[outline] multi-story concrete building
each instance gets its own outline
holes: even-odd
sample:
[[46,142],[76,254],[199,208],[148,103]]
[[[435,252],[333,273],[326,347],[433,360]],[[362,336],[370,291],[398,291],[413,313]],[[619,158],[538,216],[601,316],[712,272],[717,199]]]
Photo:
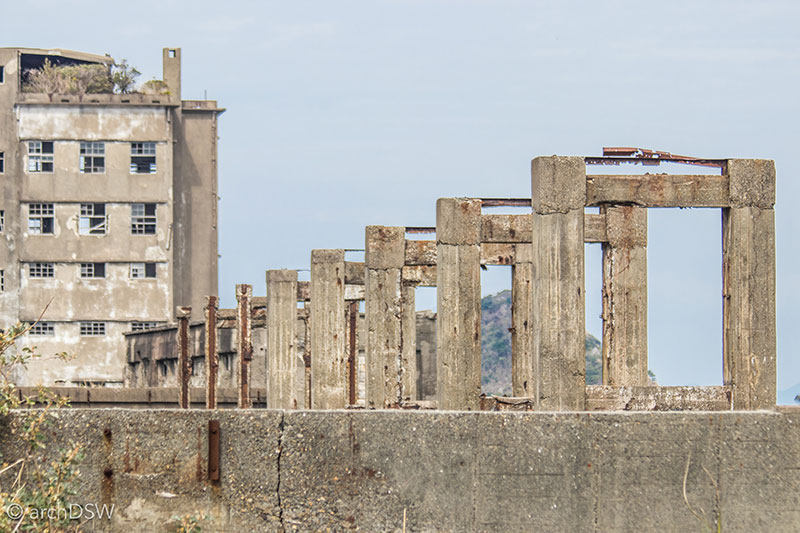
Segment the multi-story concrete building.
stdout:
[[217,117],[222,111],[215,101],[186,101],[181,99],[181,50],[176,48],[163,49],[163,83],[156,94],[79,94],[46,94],[31,92],[30,76],[45,66],[100,65],[110,70],[113,58],[63,50],[0,48],[0,241],[0,328],[19,321],[33,322],[47,309],[22,344],[35,345],[43,355],[67,351],[76,357],[70,361],[35,360],[15,377],[18,384],[122,385],[127,347],[122,333],[171,321],[177,305],[191,305],[200,311],[204,295],[217,294]]

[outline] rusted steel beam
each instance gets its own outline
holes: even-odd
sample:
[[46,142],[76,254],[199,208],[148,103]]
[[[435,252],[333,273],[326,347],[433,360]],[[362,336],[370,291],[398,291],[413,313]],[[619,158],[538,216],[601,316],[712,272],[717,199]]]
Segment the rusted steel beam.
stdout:
[[189,323],[191,315],[191,306],[177,307],[176,316],[178,323],[177,336],[178,358],[179,407],[183,409],[190,409],[190,401],[189,390],[191,371],[189,347]]
[[632,147],[603,147],[603,158],[586,157],[588,164],[619,164],[619,162],[615,163],[589,163],[589,159],[593,161],[599,159],[605,160],[614,159],[621,159],[625,162],[635,163],[640,162],[646,165],[658,165],[661,161],[704,166],[724,168],[727,160],[699,158],[668,153],[669,152]]
[[531,207],[531,198],[481,198],[481,207],[485,208],[490,207]]
[[243,409],[252,407],[249,395],[250,385],[250,367],[253,356],[252,333],[251,320],[252,314],[251,310],[252,286],[245,284],[236,284],[237,312],[237,327],[239,362],[239,371],[237,375],[237,386],[239,392],[237,406]]
[[350,301],[348,308],[349,336],[348,371],[349,405],[356,405],[357,401],[357,321],[359,314],[359,305],[358,301]]
[[731,205],[729,179],[727,175],[691,175],[648,174],[644,175],[586,175],[586,206],[619,205],[636,205],[642,207],[727,207]]
[[423,227],[405,226],[405,233],[410,234],[433,234],[437,231],[435,227]]
[[220,481],[220,425],[219,420],[209,420],[208,433],[208,480],[217,483]]
[[205,310],[205,343],[206,353],[205,362],[207,378],[206,399],[206,409],[217,409],[217,404],[216,390],[217,388],[217,374],[219,363],[217,328],[217,304],[218,300],[216,296],[207,296]]

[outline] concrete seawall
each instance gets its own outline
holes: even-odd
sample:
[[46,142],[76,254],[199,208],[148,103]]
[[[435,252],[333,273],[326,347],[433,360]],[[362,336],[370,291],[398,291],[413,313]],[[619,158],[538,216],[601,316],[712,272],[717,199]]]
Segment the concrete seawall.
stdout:
[[[169,518],[200,512],[203,531],[309,531],[322,530],[403,531],[422,531],[703,531],[703,524],[689,511],[702,509],[710,524],[719,516],[723,531],[792,531],[800,529],[800,409],[790,408],[778,411],[744,412],[533,413],[366,411],[249,411],[74,409],[55,412],[48,430],[47,453],[53,454],[75,441],[83,446],[80,481],[74,503],[115,504],[113,519],[96,519],[86,524],[88,531],[169,531]],[[220,421],[220,482],[208,482],[208,421]],[[6,429],[26,415],[23,410],[1,419],[0,453],[5,463],[20,457],[19,445]]]

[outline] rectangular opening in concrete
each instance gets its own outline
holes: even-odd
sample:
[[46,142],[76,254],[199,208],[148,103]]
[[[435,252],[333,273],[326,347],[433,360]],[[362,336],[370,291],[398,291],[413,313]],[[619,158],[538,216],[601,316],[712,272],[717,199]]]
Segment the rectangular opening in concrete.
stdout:
[[649,209],[648,275],[648,336],[649,368],[654,372],[659,385],[722,385],[722,285],[721,272],[722,254],[721,231],[721,214],[719,209]]
[[512,360],[511,330],[512,324],[512,291],[511,266],[493,265],[482,268],[481,275],[481,387],[484,394],[511,396],[512,390],[512,378],[511,374]]

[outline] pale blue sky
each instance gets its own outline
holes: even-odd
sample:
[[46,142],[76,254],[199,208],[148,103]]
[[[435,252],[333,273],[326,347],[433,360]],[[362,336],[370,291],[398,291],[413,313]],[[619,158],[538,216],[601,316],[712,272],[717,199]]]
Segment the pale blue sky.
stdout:
[[[256,294],[264,294],[264,270],[270,268],[308,268],[311,248],[362,248],[364,225],[435,225],[435,198],[447,196],[529,196],[529,160],[536,155],[598,155],[603,145],[632,145],[706,157],[755,157],[775,159],[778,171],[777,233],[779,390],[800,382],[800,341],[793,329],[798,322],[798,225],[791,199],[800,197],[800,162],[796,156],[800,66],[800,6],[790,1],[567,2],[420,0],[391,1],[191,2],[141,0],[134,2],[47,0],[31,4],[5,2],[2,46],[62,47],[126,58],[149,78],[159,77],[162,46],[183,48],[183,98],[215,98],[228,109],[220,123],[220,286],[223,304],[233,305],[234,283],[253,283]],[[663,384],[721,384],[721,300],[720,213],[716,210],[650,211],[650,365]],[[599,335],[599,292],[588,292],[588,330]],[[599,284],[599,253],[587,254],[587,287]],[[503,272],[485,278],[491,292],[511,285]]]

